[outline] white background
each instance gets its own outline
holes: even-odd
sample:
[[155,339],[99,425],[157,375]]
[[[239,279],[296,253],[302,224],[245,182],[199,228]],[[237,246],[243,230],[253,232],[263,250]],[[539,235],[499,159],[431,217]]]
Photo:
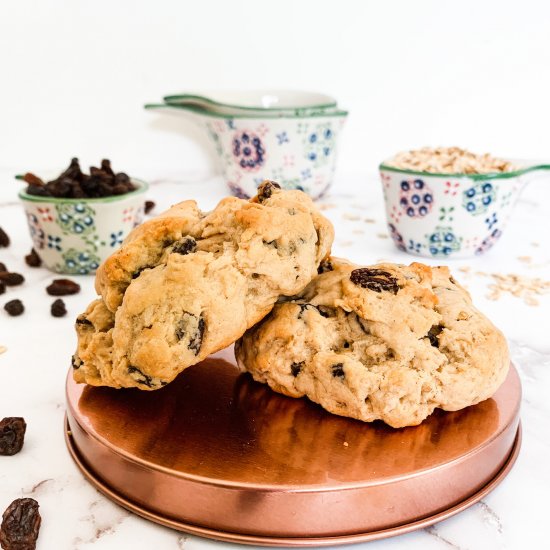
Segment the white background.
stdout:
[[283,87],[315,90],[333,94],[351,112],[340,149],[339,176],[353,173],[359,186],[362,175],[374,172],[379,161],[398,150],[424,145],[455,144],[506,156],[550,159],[550,3],[542,1],[407,1],[393,2],[256,0],[132,1],[20,0],[0,3],[0,167],[21,171],[63,167],[74,154],[88,164],[107,156],[113,159],[115,167],[148,179],[156,178],[155,164],[166,174],[189,179],[207,177],[218,170],[212,150],[202,132],[184,119],[143,111],[142,104],[188,88],[242,88]]

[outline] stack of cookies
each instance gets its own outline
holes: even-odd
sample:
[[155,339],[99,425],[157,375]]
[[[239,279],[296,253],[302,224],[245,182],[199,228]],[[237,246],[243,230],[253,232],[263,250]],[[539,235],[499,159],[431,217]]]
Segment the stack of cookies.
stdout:
[[408,266],[389,264],[361,267],[329,256],[334,234],[331,223],[318,212],[310,198],[299,190],[284,191],[274,182],[264,182],[250,201],[230,197],[222,200],[212,212],[202,213],[194,201],[185,201],[136,228],[120,247],[98,270],[95,286],[99,296],[77,320],[78,350],[73,358],[74,380],[92,385],[155,390],[169,383],[183,370],[233,343],[239,367],[276,391],[292,397],[306,396],[332,413],[369,422],[379,419],[394,427],[417,425],[435,409],[457,410],[489,398],[505,379],[509,363],[506,341],[498,329],[472,305],[469,294],[453,279],[446,267],[433,268],[417,263]]

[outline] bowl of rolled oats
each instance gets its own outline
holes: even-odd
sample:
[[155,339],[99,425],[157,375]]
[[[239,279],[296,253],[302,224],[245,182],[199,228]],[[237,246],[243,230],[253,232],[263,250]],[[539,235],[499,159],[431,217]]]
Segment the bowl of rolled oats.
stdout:
[[539,170],[550,170],[550,165],[519,163],[485,154],[478,154],[456,147],[425,148],[399,153],[379,166],[383,189],[389,230],[394,243],[400,250],[417,255],[438,258],[462,258],[482,254],[491,248],[499,239],[522,189],[528,181],[530,173]]

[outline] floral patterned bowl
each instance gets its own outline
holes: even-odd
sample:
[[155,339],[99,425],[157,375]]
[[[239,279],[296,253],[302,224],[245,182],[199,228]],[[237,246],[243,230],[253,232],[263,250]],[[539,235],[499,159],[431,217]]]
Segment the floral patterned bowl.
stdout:
[[93,274],[100,264],[104,260],[117,248],[132,229],[142,222],[144,210],[144,194],[149,186],[143,181],[132,179],[132,183],[138,187],[135,191],[126,194],[102,198],[84,199],[72,199],[45,197],[30,195],[23,191],[18,194],[23,204],[34,248],[46,266],[53,271],[70,274]]
[[393,242],[400,250],[418,255],[437,258],[463,258],[481,254],[490,249],[499,239],[509,218],[514,205],[531,172],[550,169],[548,165],[530,166],[516,171],[494,174],[438,174],[399,169],[381,163],[380,170],[389,229]]
[[338,140],[348,112],[332,108],[304,113],[284,114],[267,113],[259,115],[254,111],[250,114],[222,113],[191,105],[148,104],[147,109],[168,109],[176,113],[192,115],[203,125],[215,145],[225,178],[232,193],[238,197],[249,198],[255,195],[258,185],[265,179],[277,181],[284,189],[299,189],[318,199],[331,185],[335,170]]

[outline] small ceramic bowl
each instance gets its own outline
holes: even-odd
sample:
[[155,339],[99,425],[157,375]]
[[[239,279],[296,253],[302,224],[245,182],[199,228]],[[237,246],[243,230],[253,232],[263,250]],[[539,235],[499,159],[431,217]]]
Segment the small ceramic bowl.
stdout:
[[71,199],[35,196],[21,190],[19,197],[23,204],[34,248],[47,268],[53,271],[69,274],[93,274],[101,263],[117,248],[132,229],[142,222],[144,210],[144,194],[149,186],[141,180],[131,179],[132,183],[139,188],[130,193],[102,198],[80,199]]
[[331,109],[305,114],[277,114],[270,112],[259,115],[255,112],[246,114],[226,114],[191,105],[148,104],[145,108],[167,110],[193,117],[208,133],[216,149],[226,181],[232,193],[240,198],[249,198],[255,195],[259,184],[266,179],[277,181],[284,189],[299,189],[309,194],[315,199],[321,197],[331,185],[336,166],[338,140],[347,116],[347,111]]
[[550,169],[548,165],[530,166],[511,172],[492,174],[441,174],[399,169],[382,163],[379,167],[383,189],[389,230],[394,243],[400,250],[422,256],[440,258],[463,258],[481,254],[490,249],[500,238],[518,197],[533,171]]

